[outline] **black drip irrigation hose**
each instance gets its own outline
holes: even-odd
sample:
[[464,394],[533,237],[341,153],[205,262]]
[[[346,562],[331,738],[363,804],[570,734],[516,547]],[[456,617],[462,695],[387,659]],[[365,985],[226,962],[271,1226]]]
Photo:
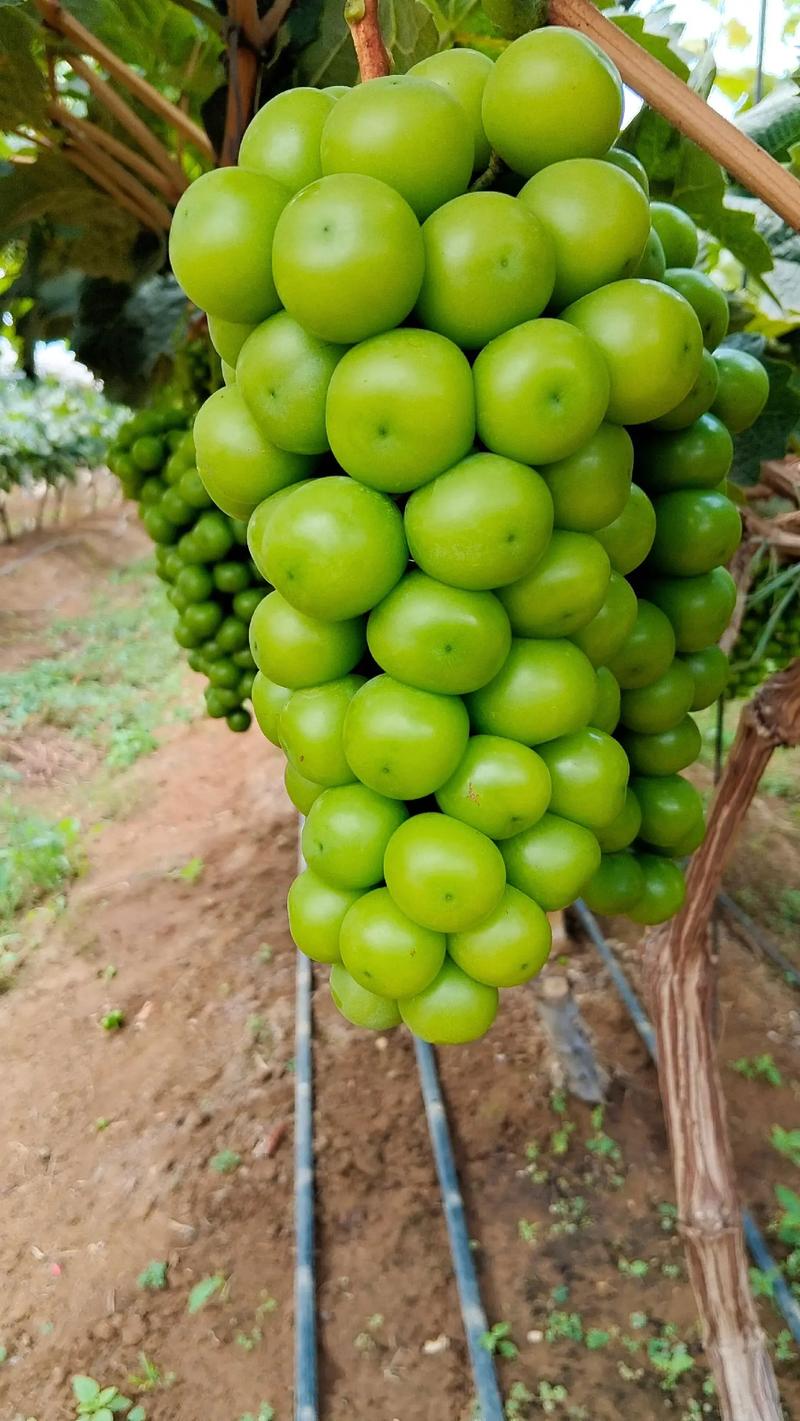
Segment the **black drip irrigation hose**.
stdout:
[[717,898],[717,905],[737,923],[742,927],[747,934],[764,954],[769,959],[778,967],[790,985],[796,989],[800,988],[800,973],[779,947],[728,894],[721,892]]
[[[653,1061],[656,1061],[655,1033],[643,1007],[620,967],[609,944],[605,939],[594,916],[582,901],[578,900],[574,906],[584,929],[598,951]],[[772,1289],[772,1297],[785,1320],[794,1340],[800,1344],[800,1307],[794,1298],[750,1210],[742,1209],[742,1221],[746,1243],[755,1264],[769,1279]]]
[[415,1036],[414,1045],[424,1105],[444,1209],[453,1266],[481,1421],[503,1421],[505,1413],[492,1356],[481,1341],[488,1329],[470,1245],[463,1200],[453,1153],[445,1105],[441,1092],[435,1056],[432,1047]]

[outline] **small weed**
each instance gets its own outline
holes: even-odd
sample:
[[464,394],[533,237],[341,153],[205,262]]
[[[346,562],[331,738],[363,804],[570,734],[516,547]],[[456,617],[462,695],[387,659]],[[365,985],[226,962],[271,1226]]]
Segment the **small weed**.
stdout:
[[661,1336],[649,1339],[647,1346],[648,1359],[659,1377],[662,1390],[669,1391],[673,1390],[683,1375],[694,1367],[694,1363],[684,1342],[674,1340],[668,1329],[664,1328]]
[[561,1383],[553,1384],[546,1381],[540,1381],[538,1388],[538,1399],[542,1410],[547,1414],[552,1414],[558,1406],[564,1405],[568,1398],[568,1392],[566,1387]]
[[8,1359],[8,1349],[4,1345],[0,1345],[0,1367],[2,1367]]
[[260,945],[258,952],[258,959],[260,963],[265,964],[269,963],[273,957],[273,949],[267,942]]
[[191,1289],[187,1304],[188,1312],[193,1315],[199,1311],[218,1293],[226,1287],[226,1278],[221,1273],[205,1277],[201,1280]]
[[790,1161],[793,1165],[800,1168],[800,1129],[786,1130],[774,1124],[770,1137],[770,1142],[775,1150]]
[[185,865],[170,872],[171,877],[191,885],[195,883],[199,880],[203,873],[205,866],[203,859],[199,857],[192,857]]
[[274,1409],[268,1402],[262,1402],[256,1414],[249,1412],[242,1415],[237,1421],[275,1421],[276,1414]]
[[262,1340],[263,1334],[260,1328],[255,1327],[249,1332],[245,1332],[241,1331],[237,1332],[234,1339],[235,1344],[247,1352],[253,1351]]
[[535,1400],[534,1396],[521,1381],[515,1381],[511,1386],[504,1408],[506,1421],[523,1421],[530,1413],[530,1406]]
[[273,1313],[277,1310],[278,1304],[277,1299],[272,1296],[266,1291],[262,1291],[260,1295],[261,1300],[256,1309],[256,1317],[262,1320],[268,1315]]
[[780,1185],[775,1187],[775,1194],[782,1211],[775,1224],[775,1231],[780,1241],[795,1249],[800,1248],[800,1196],[786,1186]]
[[156,1363],[143,1352],[139,1352],[140,1373],[129,1373],[126,1383],[141,1393],[145,1393],[161,1389],[166,1389],[172,1386],[176,1379],[176,1373],[169,1371],[163,1373]]
[[511,1337],[511,1327],[510,1323],[502,1321],[494,1324],[480,1336],[479,1345],[492,1355],[498,1355],[507,1359],[517,1358],[519,1350]]
[[94,1123],[94,1128],[96,1132],[101,1133],[108,1129],[111,1123],[109,1118],[100,1116],[102,1117],[97,1117]]
[[542,1183],[546,1182],[549,1176],[547,1169],[542,1167],[540,1156],[540,1148],[537,1142],[530,1142],[526,1145],[525,1154],[527,1162],[527,1171],[531,1178],[536,1183]]
[[586,1199],[577,1195],[557,1200],[549,1206],[549,1212],[557,1217],[558,1221],[550,1226],[548,1233],[550,1237],[555,1237],[573,1234],[583,1227],[588,1226],[591,1222],[587,1209]]
[[663,1276],[672,1280],[678,1280],[682,1275],[682,1270],[680,1264],[666,1262],[661,1265],[661,1271]]
[[629,1323],[632,1329],[636,1330],[640,1330],[646,1327],[648,1322],[648,1314],[639,1311],[629,1314]]
[[604,1120],[604,1108],[601,1104],[593,1109],[591,1115],[591,1122],[593,1129],[593,1133],[585,1142],[587,1150],[601,1158],[617,1165],[622,1164],[622,1153],[619,1145],[603,1130]]
[[230,1174],[236,1172],[240,1166],[242,1162],[241,1156],[235,1151],[228,1149],[223,1149],[213,1156],[209,1162],[209,1167],[216,1172],[222,1174]]
[[79,845],[80,825],[77,819],[66,817],[52,824],[7,802],[0,809],[0,922],[10,924],[16,913],[32,906],[53,894],[83,870],[83,860]]
[[270,1041],[272,1035],[270,1026],[263,1017],[257,1014],[252,1014],[247,1021],[247,1030],[250,1040],[253,1045],[258,1045]]
[[137,1278],[137,1286],[143,1290],[158,1291],[166,1289],[167,1285],[168,1264],[166,1261],[152,1260]]
[[96,1421],[113,1421],[114,1415],[124,1414],[128,1421],[146,1421],[146,1411],[140,1406],[134,1406],[129,1398],[121,1394],[116,1386],[104,1387],[94,1379],[85,1375],[74,1375],[72,1379],[72,1389],[76,1404],[75,1417],[93,1416]]
[[619,1258],[617,1264],[618,1270],[626,1276],[642,1279],[647,1276],[649,1269],[649,1265],[645,1260],[639,1259],[629,1260],[623,1256]]
[[586,1330],[584,1337],[584,1343],[588,1350],[598,1350],[607,1346],[611,1339],[611,1332],[602,1329],[590,1328]]
[[126,1020],[124,1011],[118,1008],[114,1008],[105,1014],[101,1019],[101,1025],[104,1031],[111,1033],[121,1030],[125,1025]]
[[107,981],[113,980],[118,975],[118,970],[116,966],[112,964],[109,964],[98,972],[98,976]]
[[752,1294],[756,1297],[773,1298],[775,1281],[781,1277],[780,1271],[777,1267],[773,1270],[766,1271],[750,1266],[749,1271],[749,1276]]
[[771,1054],[766,1053],[751,1058],[743,1057],[729,1063],[731,1068],[746,1079],[753,1081],[762,1081],[774,1087],[780,1087],[784,1082]]
[[555,1157],[562,1157],[568,1152],[570,1139],[575,1129],[575,1124],[566,1118],[567,1106],[567,1099],[564,1091],[556,1091],[551,1094],[550,1101],[551,1110],[560,1118],[560,1123],[552,1133],[550,1139],[550,1153]]
[[787,1329],[783,1329],[776,1337],[774,1343],[774,1352],[775,1360],[779,1362],[791,1362],[797,1360],[797,1354],[794,1350],[792,1344],[793,1340],[791,1334]]
[[674,1233],[677,1227],[678,1217],[677,1207],[673,1203],[663,1202],[658,1205],[658,1210],[660,1217],[660,1226],[663,1231],[667,1233]]
[[537,1244],[538,1224],[526,1219],[520,1219],[518,1222],[518,1236],[524,1242],[531,1245]]
[[584,1333],[581,1316],[576,1312],[551,1311],[548,1316],[545,1329],[545,1339],[549,1342],[564,1341],[579,1342],[583,1341]]
[[780,915],[787,923],[794,924],[800,923],[800,889],[787,888],[782,892],[778,904]]

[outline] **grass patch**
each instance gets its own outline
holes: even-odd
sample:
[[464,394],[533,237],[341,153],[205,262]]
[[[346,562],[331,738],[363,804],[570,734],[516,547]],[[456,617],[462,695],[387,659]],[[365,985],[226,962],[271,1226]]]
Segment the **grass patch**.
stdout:
[[51,651],[18,670],[0,675],[0,736],[15,737],[35,724],[55,726],[77,740],[88,740],[98,746],[109,769],[122,770],[157,747],[155,732],[165,719],[187,719],[192,713],[178,704],[182,685],[184,654],[172,637],[175,615],[154,575],[150,558],[111,575],[93,610],[82,618],[55,621],[46,633]]

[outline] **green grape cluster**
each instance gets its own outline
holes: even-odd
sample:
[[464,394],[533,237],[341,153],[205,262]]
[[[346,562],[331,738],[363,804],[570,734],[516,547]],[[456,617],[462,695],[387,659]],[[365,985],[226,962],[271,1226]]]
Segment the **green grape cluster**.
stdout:
[[156,546],[156,572],[168,586],[168,597],[178,614],[174,635],[179,645],[187,650],[189,666],[209,680],[204,693],[207,712],[213,718],[225,718],[228,728],[237,732],[248,730],[252,718],[246,703],[250,701],[256,666],[248,645],[250,620],[267,590],[246,549],[246,526],[215,508],[196,469],[191,414],[181,407],[148,410],[138,414],[120,428],[108,459],[109,467],[116,474],[127,497],[138,502],[142,524]]
[[[582,894],[594,909],[656,924],[678,911],[685,889],[679,862],[704,836],[702,800],[683,772],[697,756],[701,736],[691,714],[719,697],[728,671],[717,643],[733,609],[734,585],[724,566],[740,540],[739,513],[724,491],[736,433],[757,418],[768,393],[764,366],[723,342],[729,317],[724,293],[697,268],[698,231],[682,210],[650,199],[644,168],[617,146],[623,91],[615,66],[583,35],[552,27],[519,38],[494,62],[470,49],[437,54],[403,74],[337,90],[294,89],[269,101],[245,132],[238,166],[202,176],[179,201],[170,238],[172,265],[187,294],[206,311],[226,383],[199,411],[194,428],[198,474],[223,512],[248,521],[249,553],[272,589],[252,616],[253,708],[263,733],[287,754],[286,790],[306,819],[302,841],[307,866],[289,890],[289,922],[298,949],[331,967],[332,998],[349,1021],[381,1030],[404,1022],[424,1040],[455,1043],[480,1037],[494,1020],[500,990],[526,982],[542,968],[551,946],[548,916]],[[501,192],[473,182],[493,152],[505,164]]]
[[800,565],[779,566],[775,554],[760,557],[748,592],[744,614],[730,657],[730,673],[725,693],[728,699],[745,697],[758,687],[767,677],[787,666],[790,661],[800,655]]

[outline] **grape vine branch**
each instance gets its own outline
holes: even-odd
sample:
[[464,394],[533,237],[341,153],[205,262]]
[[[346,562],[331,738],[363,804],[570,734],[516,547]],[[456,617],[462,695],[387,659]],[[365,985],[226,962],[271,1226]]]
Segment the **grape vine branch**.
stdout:
[[709,927],[725,864],[774,748],[800,744],[800,661],[770,678],[742,713],[737,734],[710,810],[706,839],[690,863],[685,905],[669,925],[650,934],[646,947],[646,970],[651,1012],[656,1030],[660,1089],[670,1139],[678,1206],[690,1277],[703,1323],[706,1350],[715,1375],[721,1413],[725,1421],[780,1421],[781,1411],[773,1370],[749,1286],[741,1219],[722,1085],[717,1064],[713,1025],[716,967]]

